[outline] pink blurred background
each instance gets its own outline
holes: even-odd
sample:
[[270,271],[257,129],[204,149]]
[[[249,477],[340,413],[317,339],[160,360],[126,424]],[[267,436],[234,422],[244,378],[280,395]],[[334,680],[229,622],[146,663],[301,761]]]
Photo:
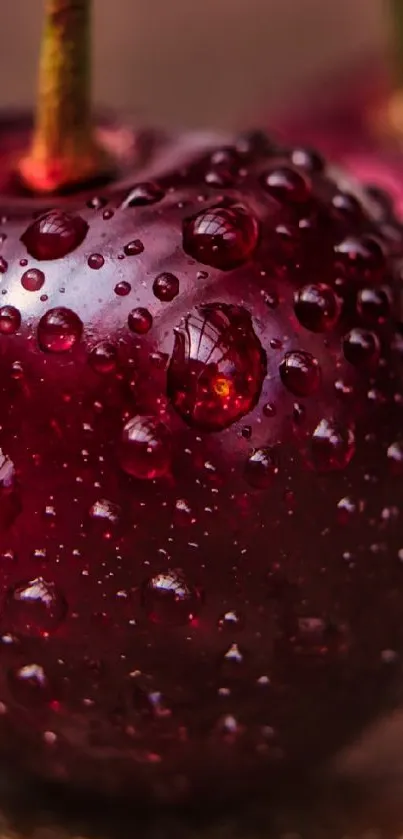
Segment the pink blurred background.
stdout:
[[[300,107],[317,85],[364,60],[383,55],[387,39],[386,0],[232,0],[95,0],[95,93],[97,101],[139,113],[151,122],[179,125],[214,124],[223,127],[235,125],[242,119],[250,120],[296,100]],[[0,66],[0,102],[2,106],[26,104],[32,101],[35,78],[35,61],[41,21],[42,0],[2,0]]]

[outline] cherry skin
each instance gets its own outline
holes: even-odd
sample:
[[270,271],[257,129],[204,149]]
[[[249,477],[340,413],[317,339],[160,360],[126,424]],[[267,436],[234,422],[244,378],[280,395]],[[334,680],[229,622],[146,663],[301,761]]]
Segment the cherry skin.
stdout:
[[0,727],[2,753],[37,773],[76,785],[167,800],[234,791],[235,784],[255,786],[281,765],[316,765],[348,736],[351,707],[366,706],[366,689],[387,678],[379,669],[383,650],[403,650],[402,539],[403,388],[398,263],[403,244],[392,248],[378,227],[371,197],[352,183],[348,201],[322,158],[305,149],[278,149],[260,133],[201,147],[179,141],[163,144],[136,175],[98,192],[70,196],[39,206],[33,199],[4,197],[1,205],[0,410],[0,628],[1,632]]

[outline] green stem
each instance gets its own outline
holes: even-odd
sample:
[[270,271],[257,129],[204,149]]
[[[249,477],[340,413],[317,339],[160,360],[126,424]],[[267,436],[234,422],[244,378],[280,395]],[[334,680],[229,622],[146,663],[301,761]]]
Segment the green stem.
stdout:
[[91,116],[91,0],[45,0],[45,18],[40,57],[36,115],[31,147],[27,156],[20,162],[19,171],[25,185],[37,192],[56,192],[103,175],[109,167],[105,154],[95,142]]

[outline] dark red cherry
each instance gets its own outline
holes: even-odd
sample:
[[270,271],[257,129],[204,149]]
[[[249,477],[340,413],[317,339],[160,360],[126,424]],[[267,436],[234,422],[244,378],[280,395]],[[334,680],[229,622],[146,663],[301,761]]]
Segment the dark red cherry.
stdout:
[[[403,603],[400,512],[403,508],[401,264],[403,241],[398,228],[392,245],[381,233],[379,206],[312,151],[281,148],[261,133],[249,132],[237,139],[194,135],[151,143],[147,162],[121,183],[56,199],[52,209],[25,195],[0,197],[1,274],[0,341],[0,752],[6,764],[82,790],[123,794],[159,808],[161,803],[229,801],[279,786],[290,768],[316,777],[330,765],[335,754],[361,735],[361,721],[369,718],[369,698],[395,695],[385,684],[384,651],[403,652]],[[8,134],[0,131],[0,159]]]

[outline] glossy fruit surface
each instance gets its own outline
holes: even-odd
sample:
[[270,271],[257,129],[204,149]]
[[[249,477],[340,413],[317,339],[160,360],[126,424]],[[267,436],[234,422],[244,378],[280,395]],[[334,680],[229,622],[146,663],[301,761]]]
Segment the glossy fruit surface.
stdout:
[[398,268],[403,242],[397,223],[392,237],[373,196],[339,178],[318,156],[301,149],[278,149],[260,134],[250,134],[225,144],[167,143],[125,184],[39,206],[30,198],[5,196],[1,207],[0,408],[1,643],[0,726],[3,753],[18,764],[69,783],[167,800],[231,793],[236,785],[256,785],[288,766],[317,766],[365,720],[367,691],[374,698],[391,676],[382,663],[383,651],[403,649],[402,540],[403,411],[401,285]]

